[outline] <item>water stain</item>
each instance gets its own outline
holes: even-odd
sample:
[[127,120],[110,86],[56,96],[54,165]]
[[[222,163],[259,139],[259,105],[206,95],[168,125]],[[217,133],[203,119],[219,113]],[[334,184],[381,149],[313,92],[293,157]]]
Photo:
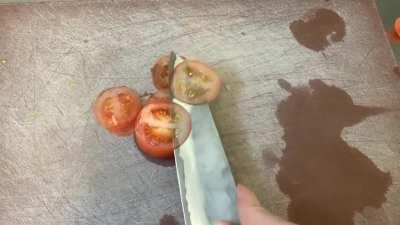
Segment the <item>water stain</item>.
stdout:
[[400,76],[400,66],[394,66],[393,68],[393,72],[397,75]]
[[367,206],[378,208],[386,201],[385,194],[392,182],[390,174],[382,171],[366,156],[357,149],[347,144],[341,137],[341,133],[344,128],[353,126],[361,122],[367,117],[377,115],[387,110],[377,107],[367,107],[354,104],[350,95],[338,87],[330,86],[319,80],[309,80],[309,87],[292,87],[290,83],[284,80],[280,80],[279,85],[290,93],[289,97],[278,105],[276,114],[280,124],[284,130],[283,140],[287,143],[279,163],[279,170],[276,179],[282,192],[286,194],[290,199],[288,210],[289,219],[301,225],[353,225],[353,217],[356,212],[360,212]]
[[159,224],[160,225],[179,225],[178,221],[171,215],[165,215],[160,219]]
[[266,167],[270,169],[275,167],[275,165],[279,162],[279,158],[272,152],[268,150],[265,150],[263,153],[263,157]]
[[312,50],[317,51],[322,51],[332,43],[342,41],[346,33],[344,20],[336,12],[326,9],[319,9],[308,12],[304,19],[296,20],[290,24],[290,29],[296,40],[302,45]]

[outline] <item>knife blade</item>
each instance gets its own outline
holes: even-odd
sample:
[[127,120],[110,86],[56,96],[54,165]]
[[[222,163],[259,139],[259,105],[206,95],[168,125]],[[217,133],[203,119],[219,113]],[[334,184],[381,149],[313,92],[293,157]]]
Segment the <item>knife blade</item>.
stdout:
[[[177,174],[180,191],[185,224],[188,225],[212,225],[215,221],[224,220],[237,223],[238,219],[236,205],[236,188],[232,173],[222,144],[210,110],[209,105],[190,105],[175,99],[173,101],[183,107],[190,113],[192,121],[192,131],[188,138],[179,148],[175,150],[175,157]],[[180,57],[176,57],[174,67],[184,60]]]

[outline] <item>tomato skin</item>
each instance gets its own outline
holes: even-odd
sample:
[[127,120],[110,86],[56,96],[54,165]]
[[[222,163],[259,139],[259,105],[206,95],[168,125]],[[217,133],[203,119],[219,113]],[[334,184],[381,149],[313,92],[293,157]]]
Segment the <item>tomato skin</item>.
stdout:
[[151,96],[145,101],[144,105],[147,105],[153,103],[163,102],[168,103],[172,103],[172,97],[170,92],[169,89],[162,89],[160,90],[159,90]]
[[[169,143],[159,144],[155,141],[151,140],[146,136],[145,132],[145,128],[146,124],[141,121],[147,116],[145,113],[146,110],[142,110],[139,114],[136,120],[135,127],[135,135],[134,135],[136,143],[139,149],[146,154],[152,157],[157,158],[164,158],[166,159],[174,157],[174,148],[172,142]],[[167,107],[166,105],[169,105],[169,103],[155,101],[146,105],[144,109],[147,107],[159,106],[160,108]]]
[[396,19],[395,22],[394,29],[398,37],[400,37],[400,17]]
[[[144,132],[137,132],[136,130],[135,135],[135,141],[139,149],[147,155],[152,157],[154,158],[169,159],[173,158],[174,154],[174,150],[173,145],[172,143],[168,145],[161,147],[156,146],[151,143],[146,141],[146,138]],[[136,129],[141,129],[137,127],[136,127]]]
[[92,109],[95,117],[98,123],[109,132],[118,136],[128,136],[133,133],[134,125],[137,116],[142,107],[141,104],[139,95],[136,91],[124,86],[119,87],[115,87],[107,89],[101,92],[96,99]]
[[160,90],[163,89],[168,89],[170,85],[170,80],[171,74],[169,70],[169,65],[170,57],[166,55],[162,55],[156,62],[152,68],[151,71],[152,75],[153,83],[156,88]]

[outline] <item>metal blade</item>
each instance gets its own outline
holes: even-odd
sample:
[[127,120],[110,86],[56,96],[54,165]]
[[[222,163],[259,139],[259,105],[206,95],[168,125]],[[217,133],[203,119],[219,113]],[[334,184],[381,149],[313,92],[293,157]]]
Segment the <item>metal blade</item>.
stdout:
[[[177,173],[182,203],[186,225],[211,225],[218,220],[222,220],[238,222],[236,203],[236,190],[234,181],[229,164],[224,151],[221,141],[208,105],[188,105],[174,98],[174,102],[181,105],[191,114],[192,122],[192,131],[188,139],[175,152],[175,157]],[[182,59],[178,57],[175,66],[183,60]]]

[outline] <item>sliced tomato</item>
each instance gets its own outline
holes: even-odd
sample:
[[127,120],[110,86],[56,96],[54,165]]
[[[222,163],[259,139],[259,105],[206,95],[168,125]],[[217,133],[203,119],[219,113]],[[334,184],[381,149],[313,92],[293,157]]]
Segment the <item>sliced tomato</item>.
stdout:
[[394,29],[398,37],[400,37],[400,17],[396,19],[395,22]]
[[171,90],[174,96],[178,99],[184,102],[191,104],[201,104],[210,102],[215,99],[218,95],[220,91],[221,87],[221,81],[218,76],[216,72],[215,72],[205,64],[198,61],[186,59],[176,67],[173,77],[171,86]]
[[161,102],[172,103],[172,97],[170,91],[167,89],[161,89],[163,90],[158,90],[157,92],[153,94],[146,100],[144,104],[147,105],[147,104]]
[[162,55],[156,62],[152,69],[151,68],[153,82],[156,88],[159,89],[168,89],[170,85],[170,81],[171,73],[169,69],[169,65],[170,57],[166,55]]
[[182,107],[174,103],[164,102],[159,101],[151,103],[145,106],[139,114],[136,121],[135,130],[135,139],[139,149],[149,156],[157,158],[172,158],[174,154],[174,149],[180,146],[187,138],[191,129],[191,120],[187,111]]
[[105,90],[99,94],[94,104],[93,109],[94,114],[99,124],[110,132],[119,136],[127,136],[133,134],[134,124],[137,116],[141,108],[141,104],[139,95],[136,91],[124,86],[116,87]]

